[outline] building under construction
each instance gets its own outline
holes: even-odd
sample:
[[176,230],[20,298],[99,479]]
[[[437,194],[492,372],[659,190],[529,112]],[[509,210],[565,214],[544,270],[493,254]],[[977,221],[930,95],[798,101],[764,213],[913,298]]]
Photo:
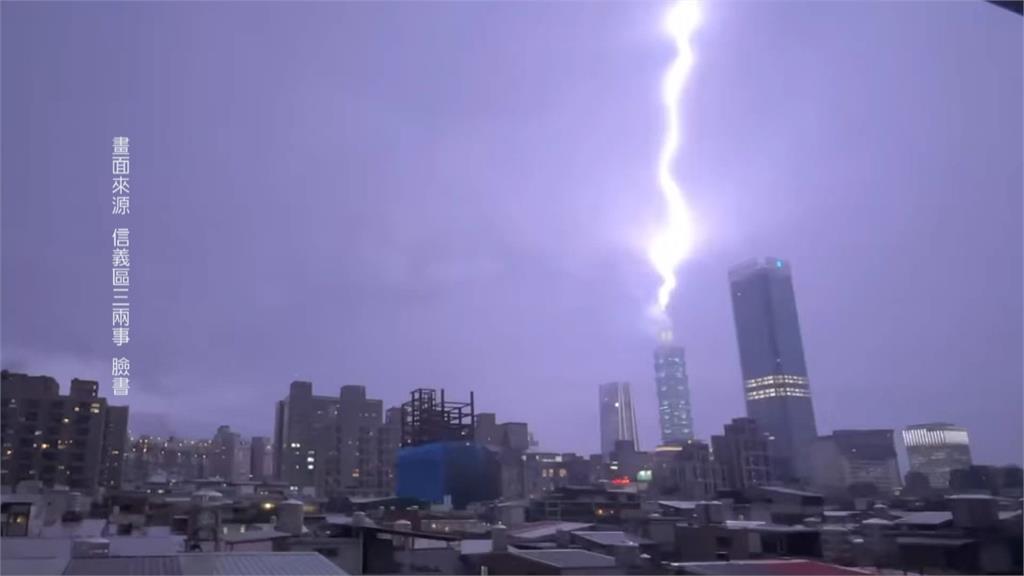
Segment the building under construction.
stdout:
[[471,392],[469,402],[454,402],[446,399],[444,390],[422,389],[412,391],[409,401],[402,405],[402,446],[398,454],[396,492],[399,497],[413,498],[434,504],[449,504],[457,508],[463,508],[470,503],[495,500],[500,494],[500,465],[495,454],[474,440],[474,400]]
[[471,391],[469,402],[456,402],[447,400],[443,389],[439,390],[420,388],[411,392],[410,399],[402,405],[402,447],[417,446],[436,442],[459,441],[474,441],[474,399]]

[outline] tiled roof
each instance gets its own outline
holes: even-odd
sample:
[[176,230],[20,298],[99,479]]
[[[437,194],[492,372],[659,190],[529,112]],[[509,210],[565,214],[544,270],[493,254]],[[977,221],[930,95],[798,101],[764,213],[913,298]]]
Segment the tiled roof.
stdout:
[[219,575],[288,576],[294,575],[313,576],[324,576],[345,575],[343,571],[320,554],[313,552],[278,552],[274,553],[220,553],[182,554],[178,556],[181,567],[181,575]]
[[594,525],[589,523],[554,521],[545,521],[541,522],[524,525],[508,531],[509,536],[515,539],[530,540],[554,537],[559,530],[566,531],[574,531],[591,527]]
[[513,538],[524,540],[533,540],[553,537],[560,530],[567,532],[589,528],[595,525],[581,522],[571,522],[545,521],[525,525],[509,530],[508,534]]
[[940,525],[948,522],[952,522],[952,513],[948,511],[919,511],[909,513],[896,520],[894,524],[901,525]]
[[226,553],[184,553],[170,556],[88,558],[77,558],[70,561],[62,574],[69,576],[223,576],[242,575],[265,576],[338,576],[347,574],[318,553],[312,552],[230,552]]
[[12,558],[4,557],[0,559],[0,574],[8,574],[26,576],[42,575],[51,576],[55,574],[61,574],[69,561],[66,557],[60,558],[55,557],[47,558]]
[[573,549],[538,550],[523,550],[515,549],[512,553],[538,562],[563,569],[598,568],[612,567],[616,564],[612,557],[583,550]]
[[653,541],[637,536],[627,534],[622,531],[574,531],[574,536],[581,538],[602,546],[623,546],[652,544]]
[[870,574],[865,571],[821,562],[806,560],[764,560],[760,561],[700,562],[672,564],[677,568],[681,568],[684,574],[695,574],[717,576],[830,576],[859,575]]
[[64,575],[89,576],[173,576],[182,574],[177,556],[141,556],[137,557],[78,558],[71,559],[64,571]]
[[270,529],[271,530],[256,530],[227,534],[223,536],[224,543],[235,544],[247,542],[255,542],[269,540],[273,539],[290,537],[291,534]]

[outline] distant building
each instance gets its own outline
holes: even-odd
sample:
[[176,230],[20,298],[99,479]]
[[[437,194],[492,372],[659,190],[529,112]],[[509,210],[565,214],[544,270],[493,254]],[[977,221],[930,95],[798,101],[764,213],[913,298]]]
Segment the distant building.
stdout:
[[209,476],[219,478],[231,482],[236,481],[234,474],[235,455],[239,449],[240,434],[232,432],[229,425],[220,425],[211,441],[211,450],[209,456]]
[[474,432],[474,437],[477,442],[486,446],[493,447],[499,447],[503,444],[502,431],[497,423],[496,414],[492,413],[475,413]]
[[623,486],[635,483],[645,483],[651,481],[653,462],[652,453],[637,451],[635,443],[627,440],[621,440],[616,442],[615,448],[608,458],[607,469],[602,475],[602,479],[607,480],[614,486]]
[[401,445],[402,431],[402,409],[398,407],[393,407],[386,410],[383,424],[379,430],[379,440],[378,445],[380,468],[379,480],[382,492],[390,495],[395,493],[397,474],[397,465],[398,453]]
[[998,495],[1003,484],[999,467],[990,465],[972,465],[952,470],[950,476],[949,488],[956,493],[986,493],[994,495]]
[[[132,445],[132,457],[142,457],[143,465],[150,472],[159,471],[167,475],[168,479],[181,480],[189,480],[211,476],[212,452],[212,442],[208,439],[194,440],[172,437],[165,439],[144,437]],[[137,480],[145,480],[150,476],[146,473],[138,476]]]
[[68,396],[60,396],[58,382],[50,376],[32,376],[4,371],[0,377],[0,397],[2,405],[2,471],[0,481],[3,485],[12,487],[24,480],[38,480],[46,486],[63,485],[75,490],[93,492],[100,486],[115,487],[120,484],[122,469],[120,459],[124,453],[121,432],[126,426],[127,407],[119,407],[111,418],[106,399],[98,396],[98,382],[73,378]]
[[911,470],[922,473],[927,477],[932,488],[945,488],[949,486],[951,470],[969,467],[972,463],[968,433],[964,428],[945,423],[931,423],[909,426],[903,430],[903,438]]
[[774,452],[785,480],[806,479],[808,472],[806,458],[801,457],[817,436],[817,432],[790,267],[785,261],[775,258],[762,258],[749,261],[730,270],[729,279],[748,416],[755,419],[761,428],[775,438]]
[[366,387],[351,385],[341,387],[337,427],[338,462],[337,479],[329,481],[329,491],[350,493],[355,492],[379,493],[381,487],[378,442],[378,433],[383,420],[383,404],[381,400],[367,398]]
[[712,436],[711,442],[714,459],[721,469],[724,487],[734,490],[744,490],[751,487],[770,485],[773,480],[772,461],[770,447],[771,443],[770,436],[759,428],[756,421],[750,418],[736,418],[724,426],[724,434]]
[[353,385],[341,387],[338,397],[313,395],[311,382],[296,381],[291,384],[288,396],[277,403],[274,446],[274,463],[278,479],[297,489],[313,487],[318,495],[382,495],[390,492],[393,481],[381,474],[394,478],[391,469],[386,469],[382,462],[397,445],[381,446],[381,435],[385,428],[391,431],[386,441],[393,443],[400,420],[387,425],[383,422],[383,405],[381,400],[368,398],[365,387]]
[[600,471],[593,469],[590,459],[573,453],[561,453],[527,452],[524,456],[526,487],[525,485],[526,496],[534,496],[557,489],[564,486],[583,486],[593,484],[597,482]]
[[812,474],[811,484],[814,489],[829,493],[845,493],[854,484],[868,484],[876,486],[880,495],[891,495],[901,484],[892,430],[835,430],[832,435],[820,437],[813,443],[809,454]]
[[249,481],[251,468],[251,445],[237,433],[232,431],[230,426],[222,425],[218,429],[210,444],[208,475],[212,477],[218,477],[230,482]]
[[659,416],[662,444],[680,443],[693,438],[693,425],[689,383],[687,374],[684,347],[670,344],[671,336],[667,333],[663,337],[666,342],[654,351],[655,380],[659,405]]
[[712,461],[710,447],[705,443],[695,439],[679,445],[659,446],[654,453],[651,487],[655,495],[680,500],[703,500],[713,498],[721,484],[720,472],[716,464]]
[[215,475],[212,469],[216,459],[212,439],[190,440],[174,437],[165,438],[142,435],[131,440],[125,465],[125,480],[135,483],[145,482],[153,478],[164,478],[169,481],[185,481],[209,477]]
[[954,469],[950,474],[950,490],[961,493],[988,493],[995,496],[1018,499],[1024,497],[1024,472],[1018,465],[1009,465],[1000,467],[994,466],[973,464],[964,468]]
[[152,444],[153,437],[147,435],[142,435],[131,439],[128,454],[124,466],[124,481],[130,483],[144,482],[158,469],[160,457]]
[[100,483],[103,487],[116,489],[121,487],[124,477],[124,465],[129,449],[129,437],[128,432],[129,410],[128,406],[108,406],[103,442],[104,448]]
[[338,397],[313,395],[311,382],[296,381],[291,383],[288,396],[277,403],[275,425],[274,450],[274,461],[277,479],[296,487],[315,487],[322,492],[326,486],[326,462],[337,458],[337,439],[336,428],[340,401]]
[[529,482],[525,454],[530,447],[531,436],[527,423],[517,422],[497,423],[495,413],[480,413],[475,415],[474,436],[475,442],[491,450],[497,456],[501,469],[501,496],[508,499],[521,498],[527,495]]
[[260,436],[252,437],[251,443],[250,470],[249,475],[251,480],[259,481],[272,479],[273,475],[273,445],[269,438]]
[[[641,496],[634,490],[625,490],[613,488],[586,486],[564,486],[529,501],[528,519],[532,521],[556,521],[564,523],[604,523],[615,524],[625,517],[638,517],[641,509]],[[557,530],[558,526],[551,526],[552,531]],[[579,574],[589,574],[585,571]]]
[[512,450],[520,453],[527,451],[530,447],[530,435],[527,422],[505,422],[500,425],[501,433],[503,440],[503,445]]
[[636,449],[638,448],[635,414],[631,398],[629,383],[625,382],[612,382],[600,386],[599,392],[599,404],[601,447],[602,454],[607,458],[615,448],[617,441],[631,441]]
[[251,439],[240,437],[238,443],[234,456],[232,470],[232,477],[236,482],[251,481],[251,460],[252,452]]

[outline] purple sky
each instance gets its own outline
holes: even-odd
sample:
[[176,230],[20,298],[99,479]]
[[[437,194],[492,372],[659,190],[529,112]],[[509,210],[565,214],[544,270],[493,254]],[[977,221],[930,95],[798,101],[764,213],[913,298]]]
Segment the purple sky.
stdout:
[[[133,375],[133,428],[209,436],[221,422],[248,434],[271,434],[274,404],[293,379],[311,379],[318,393],[335,395],[342,384],[362,384],[388,404],[400,403],[414,386],[446,387],[453,397],[475,391],[479,410],[529,422],[544,450],[598,451],[597,385],[609,380],[631,380],[644,449],[657,441],[650,327],[645,313],[659,283],[643,252],[662,213],[654,172],[663,128],[659,81],[674,49],[660,27],[663,3],[56,3],[2,3],[2,366],[32,373],[99,379],[110,393],[110,137],[132,137]],[[969,427],[978,462],[1020,462],[1022,449],[1022,32],[1020,16],[979,1],[919,3],[731,2],[708,5],[696,42],[697,61],[684,101],[684,148],[676,170],[699,216],[701,242],[682,274],[671,312],[688,355],[697,436],[707,437],[744,409],[726,275],[728,267],[752,255],[782,256],[792,262],[819,429],[881,427],[945,419]]]

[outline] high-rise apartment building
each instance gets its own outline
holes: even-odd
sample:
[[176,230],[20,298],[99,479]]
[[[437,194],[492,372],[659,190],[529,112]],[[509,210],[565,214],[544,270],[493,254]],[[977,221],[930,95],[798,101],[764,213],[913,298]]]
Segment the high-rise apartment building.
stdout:
[[338,466],[336,479],[332,479],[331,489],[336,492],[349,492],[356,491],[376,493],[381,489],[378,439],[383,419],[383,404],[381,400],[367,399],[365,386],[350,385],[341,387],[337,424]]
[[761,430],[756,421],[750,418],[736,418],[724,426],[724,434],[712,436],[711,443],[714,460],[721,469],[724,487],[734,490],[745,490],[751,487],[770,485],[773,479],[770,436]]
[[951,470],[970,468],[972,461],[967,429],[946,423],[931,423],[908,426],[902,433],[911,471],[920,472],[927,476],[931,487],[943,489],[949,487]]
[[731,269],[729,275],[731,294],[744,388],[747,416],[755,419],[760,427],[774,438],[774,453],[782,481],[805,480],[810,475],[805,452],[817,436],[817,432],[790,266],[779,258],[762,258],[746,262]]
[[[297,488],[314,488],[318,494],[327,496],[339,494],[389,494],[393,481],[393,468],[388,468],[380,459],[392,457],[402,432],[400,414],[390,414],[391,423],[384,423],[382,401],[367,398],[365,387],[359,386],[343,386],[337,398],[312,394],[312,384],[308,382],[292,382],[288,397],[278,402],[275,426],[274,455],[276,474],[279,479]],[[386,435],[385,444],[381,443],[381,434]]]
[[219,427],[210,444],[208,471],[210,476],[219,477],[230,482],[250,481],[252,448],[250,442],[231,430],[229,426],[224,425]]
[[874,485],[881,494],[891,494],[902,485],[902,481],[899,472],[892,430],[835,430],[831,435],[818,438],[811,446],[809,457],[811,472],[810,482],[813,489],[826,493],[842,493],[855,484]]
[[129,410],[128,406],[107,406],[107,411],[103,443],[104,449],[100,485],[106,488],[116,489],[121,487],[124,477],[124,466],[129,450],[129,436],[128,432]]
[[686,369],[685,352],[684,347],[671,344],[671,336],[666,332],[663,336],[663,343],[654,351],[655,380],[659,405],[659,418],[662,444],[677,444],[693,439],[693,425],[689,383]]
[[704,500],[713,498],[721,484],[721,474],[716,462],[712,460],[710,447],[705,443],[698,440],[692,440],[679,445],[664,445],[657,448],[653,455],[653,465],[651,487],[655,494],[680,500]]
[[274,460],[277,478],[297,488],[310,487],[323,491],[326,487],[326,470],[330,463],[337,463],[337,424],[340,401],[338,397],[313,395],[312,382],[296,381],[291,383],[288,396],[277,402],[275,423]]
[[48,486],[63,485],[75,490],[93,492],[99,487],[117,487],[121,481],[124,441],[121,433],[127,429],[127,407],[119,407],[111,418],[106,400],[98,396],[98,382],[73,378],[68,396],[60,396],[57,380],[47,376],[32,376],[4,371],[0,377],[0,396],[2,404],[2,432],[0,436],[2,469],[0,476],[3,485],[12,487],[22,480],[37,480]]
[[638,449],[637,432],[634,409],[631,398],[629,383],[625,382],[611,382],[600,386],[599,393],[599,404],[601,451],[606,458],[615,450],[617,441],[629,441],[633,443],[634,449]]

